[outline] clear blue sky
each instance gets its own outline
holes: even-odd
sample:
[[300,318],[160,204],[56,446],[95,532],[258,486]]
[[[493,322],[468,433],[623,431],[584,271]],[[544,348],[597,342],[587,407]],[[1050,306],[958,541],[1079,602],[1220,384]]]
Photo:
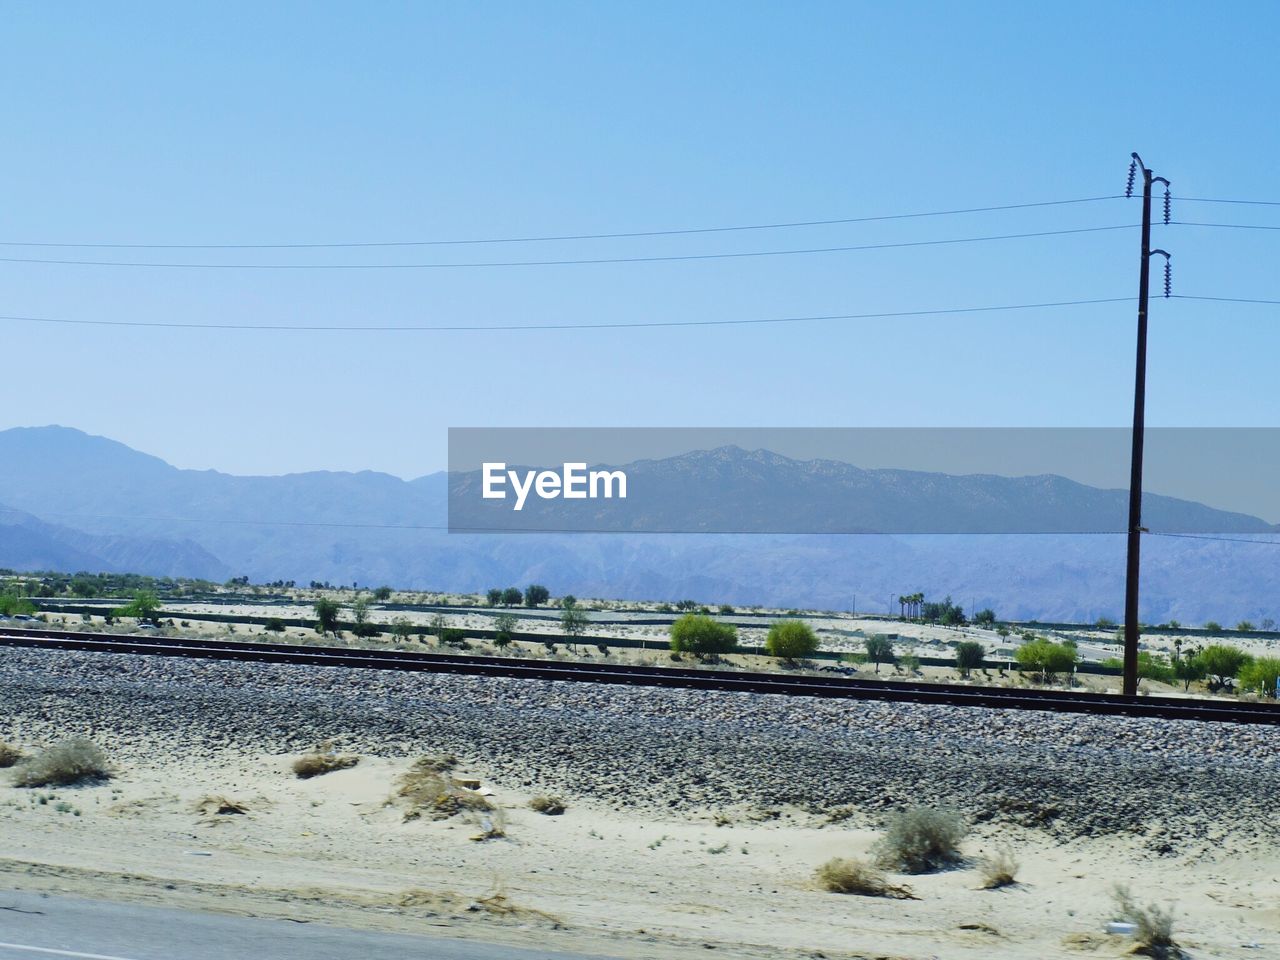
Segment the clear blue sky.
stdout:
[[[6,91],[0,241],[205,243],[400,240],[639,230],[871,215],[1121,193],[1132,148],[1186,196],[1280,199],[1275,5],[756,3],[306,3],[288,4],[6,4],[0,42],[0,78]],[[5,320],[0,426],[62,423],[116,438],[182,466],[257,473],[370,467],[409,477],[443,467],[449,425],[1125,425],[1130,415],[1134,308],[1126,304],[999,315],[673,330],[471,333],[262,333],[60,327]],[[189,271],[0,263],[0,314],[84,319],[299,324],[627,322],[872,312],[1133,295],[1136,230],[961,246],[699,262],[415,271]],[[846,245],[1136,223],[1137,205],[1112,201],[1074,207],[813,229],[575,243],[369,251],[253,252],[0,249],[0,256],[278,262],[426,261],[628,256]],[[1161,301],[1153,306],[1149,422],[1168,425],[1277,425],[1275,378],[1280,309]],[[1173,254],[1180,293],[1280,297],[1280,234],[1173,227],[1155,235]],[[1176,205],[1182,219],[1280,223],[1280,209]]]

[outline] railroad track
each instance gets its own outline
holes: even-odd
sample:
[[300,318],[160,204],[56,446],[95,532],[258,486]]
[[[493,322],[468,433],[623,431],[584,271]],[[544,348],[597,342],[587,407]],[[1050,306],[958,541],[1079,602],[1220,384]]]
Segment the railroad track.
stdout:
[[734,670],[651,667],[589,663],[560,663],[526,659],[309,646],[281,643],[102,634],[48,630],[0,629],[0,646],[218,660],[506,677],[528,679],[775,694],[779,695],[853,699],[1203,721],[1280,724],[1280,705],[1152,696],[1129,697],[1062,690],[1020,689],[833,677],[792,676]]

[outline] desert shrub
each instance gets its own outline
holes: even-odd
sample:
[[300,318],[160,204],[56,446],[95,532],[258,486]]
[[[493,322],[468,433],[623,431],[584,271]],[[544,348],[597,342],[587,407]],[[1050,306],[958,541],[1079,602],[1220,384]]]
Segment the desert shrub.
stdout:
[[1074,647],[1056,643],[1042,638],[1036,638],[1026,643],[1015,651],[1015,657],[1021,669],[1039,673],[1042,681],[1047,682],[1053,675],[1071,671],[1076,661],[1076,651]]
[[306,779],[353,767],[359,763],[359,757],[352,755],[342,755],[331,752],[322,751],[304,755],[293,762],[292,769],[295,775],[300,779]]
[[12,767],[23,759],[23,754],[18,748],[4,741],[0,741],[0,768],[8,768]]
[[897,669],[909,675],[914,675],[920,672],[920,661],[917,656],[910,654],[904,654],[898,658]]
[[866,655],[866,659],[874,663],[878,675],[881,663],[894,661],[893,641],[885,634],[876,634],[864,638],[864,644]]
[[451,773],[457,763],[456,758],[429,756],[418,759],[400,779],[397,795],[406,803],[405,820],[413,820],[425,815],[436,820],[443,820],[465,811],[483,812],[493,810],[492,806],[485,797],[465,788]]
[[789,660],[794,660],[809,656],[818,649],[818,639],[810,626],[802,620],[783,620],[773,624],[768,631],[765,643],[766,651],[772,656]]
[[816,880],[821,887],[830,892],[855,895],[907,899],[914,898],[909,888],[891,884],[881,870],[865,861],[849,858],[835,858],[821,865],[816,872]]
[[563,814],[568,806],[562,798],[554,796],[536,796],[530,800],[529,807],[539,813],[549,816],[558,816]]
[[1210,688],[1214,690],[1230,686],[1241,669],[1251,662],[1252,658],[1242,650],[1225,644],[1213,644],[1207,646],[1197,654],[1196,658],[1203,667],[1210,680]]
[[1164,909],[1155,904],[1142,905],[1133,898],[1127,887],[1117,884],[1113,890],[1113,897],[1116,907],[1116,918],[1134,923],[1137,928],[1135,936],[1138,946],[1138,951],[1152,957],[1171,960],[1183,955],[1173,938],[1174,917],[1171,909]]
[[1280,658],[1272,657],[1260,657],[1243,666],[1239,673],[1239,682],[1242,690],[1249,691],[1255,691],[1265,696],[1276,697],[1277,689],[1277,681],[1280,676]]
[[980,669],[985,661],[985,650],[982,644],[975,641],[961,641],[955,648],[957,670],[965,677],[969,676],[972,670]]
[[925,873],[949,866],[962,860],[958,846],[967,832],[967,825],[959,813],[945,808],[919,807],[901,811],[890,818],[884,835],[877,845],[878,860],[883,866],[909,873]]
[[54,745],[20,762],[14,769],[14,783],[21,787],[66,786],[92,781],[108,779],[111,775],[107,759],[100,747],[86,738],[74,738]]
[[671,650],[677,653],[686,652],[702,655],[713,655],[731,652],[737,647],[737,631],[733,626],[720,623],[705,615],[689,613],[682,616],[672,623],[670,628]]
[[504,612],[496,616],[494,620],[495,637],[493,642],[500,648],[504,648],[511,643],[518,624],[517,618],[512,614]]
[[268,618],[264,626],[264,630],[268,632],[281,633],[285,632],[286,626],[281,618],[272,617]]
[[1222,626],[1218,621],[1211,620],[1204,623],[1204,628],[1206,631],[1218,633],[1222,632]]
[[205,818],[212,818],[220,816],[237,816],[249,814],[249,808],[244,804],[220,795],[210,795],[203,798],[195,804],[194,811]]
[[1017,884],[1016,878],[1019,865],[1009,849],[1002,849],[992,856],[984,859],[981,864],[981,869],[983,880],[982,889],[996,889]]

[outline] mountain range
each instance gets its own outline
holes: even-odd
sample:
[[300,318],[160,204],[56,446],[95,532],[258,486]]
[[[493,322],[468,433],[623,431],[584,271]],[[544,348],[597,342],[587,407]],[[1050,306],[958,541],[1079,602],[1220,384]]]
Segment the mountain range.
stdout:
[[[1002,616],[1076,620],[1119,615],[1123,595],[1123,535],[931,534],[938,529],[1002,531],[1034,510],[1051,512],[1057,530],[1112,529],[1127,494],[1093,488],[1058,477],[1008,478],[864,470],[834,461],[805,461],[730,447],[627,465],[627,471],[665,493],[648,501],[657,511],[648,520],[669,529],[732,529],[733,513],[732,502],[766,504],[778,529],[819,529],[836,493],[861,512],[844,523],[895,535],[754,534],[451,534],[446,531],[450,477],[442,472],[407,481],[380,472],[321,472],[252,477],[180,469],[117,442],[61,426],[0,431],[0,566],[18,569],[120,571],[223,579],[244,574],[258,582],[284,579],[460,591],[541,581],[556,591],[595,596],[886,611],[900,593],[952,594],[964,607],[993,605]],[[1144,542],[1143,617],[1149,620],[1262,619],[1280,612],[1280,551],[1264,545],[1199,539],[1147,538]],[[1144,515],[1172,529],[1251,535],[1275,529],[1259,519],[1177,499],[1144,497]],[[731,493],[702,503],[679,492],[704,487]]]

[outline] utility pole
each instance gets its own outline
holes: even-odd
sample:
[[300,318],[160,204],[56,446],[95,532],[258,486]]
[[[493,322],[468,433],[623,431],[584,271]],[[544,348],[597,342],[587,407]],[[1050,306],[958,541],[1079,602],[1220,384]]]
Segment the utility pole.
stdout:
[[1170,255],[1164,250],[1151,248],[1151,212],[1153,183],[1159,182],[1165,186],[1164,223],[1169,224],[1170,210],[1169,180],[1156,177],[1135,151],[1130,166],[1126,197],[1132,196],[1135,174],[1140,169],[1143,177],[1141,240],[1135,382],[1127,552],[1122,693],[1136,696],[1138,679],[1140,541],[1143,531],[1141,513],[1145,415],[1146,366],[1150,260],[1153,255],[1165,256],[1165,297],[1170,295]]

